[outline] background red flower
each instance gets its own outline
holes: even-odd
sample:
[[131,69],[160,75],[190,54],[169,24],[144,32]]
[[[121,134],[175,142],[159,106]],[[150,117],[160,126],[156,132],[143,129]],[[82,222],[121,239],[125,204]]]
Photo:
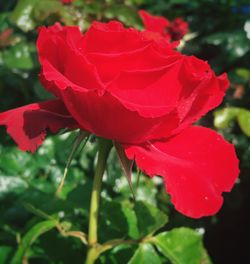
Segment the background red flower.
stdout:
[[167,19],[161,16],[154,16],[147,12],[143,10],[139,10],[139,14],[143,21],[144,26],[147,31],[154,32],[159,34],[169,41],[176,41],[180,40],[187,34],[189,30],[189,26],[187,22],[186,22],[181,18],[175,18],[172,22]]
[[69,4],[75,1],[73,0],[60,0],[62,4]]

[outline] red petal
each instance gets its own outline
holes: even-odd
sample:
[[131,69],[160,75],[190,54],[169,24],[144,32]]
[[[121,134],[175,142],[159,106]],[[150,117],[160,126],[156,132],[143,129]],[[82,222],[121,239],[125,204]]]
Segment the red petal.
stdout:
[[165,29],[170,23],[167,19],[161,16],[154,16],[147,12],[143,10],[140,10],[139,13],[140,17],[142,18],[143,22],[144,25],[147,30],[160,33],[160,34],[164,34],[165,33]]
[[140,48],[132,51],[113,54],[97,53],[89,53],[86,55],[89,61],[95,65],[99,74],[104,82],[108,82],[114,79],[120,73],[124,71],[134,71],[141,70],[139,71],[154,69],[165,66],[169,64],[169,60],[173,57],[179,56],[181,55],[176,52],[168,45],[164,51],[158,52],[157,47],[152,41],[149,45],[144,45]]
[[[126,143],[135,144],[147,141],[147,140],[164,137],[168,136],[177,125],[179,120],[177,115],[174,111],[162,117],[154,118],[146,118],[141,116],[135,111],[131,111],[124,107],[122,103],[107,92],[101,96],[95,91],[88,91],[88,92],[66,88],[61,94],[64,102],[71,115],[76,119],[83,129],[102,137],[114,140],[121,143]],[[164,128],[159,131],[158,127],[163,124],[165,124]]]
[[115,21],[111,21],[107,23],[103,23],[95,21],[88,30],[85,35],[85,40],[84,44],[85,51],[96,53],[115,54],[123,52],[127,52],[142,48],[142,47],[147,45],[149,42],[141,37],[141,32],[136,29],[132,28],[124,28],[123,24],[119,22]]
[[128,72],[122,72],[118,78],[111,83],[107,89],[111,92],[112,95],[116,98],[127,108],[132,111],[137,111],[141,116],[154,118],[165,115],[175,108],[177,105],[178,100],[184,86],[184,84],[180,82],[179,78],[182,61],[179,56],[169,56],[168,61],[166,61],[166,66],[163,68],[149,70]]
[[179,42],[178,41],[174,42],[171,43],[171,35],[166,33],[167,34],[161,35],[163,34],[156,32],[147,30],[143,30],[145,31],[142,31],[142,35],[145,40],[149,40],[153,41],[160,47],[164,50],[165,47],[169,47],[173,49],[175,49],[179,44]]
[[41,74],[41,80],[44,86],[51,92],[58,97],[60,97],[60,92],[67,87],[71,87],[75,89],[104,89],[99,79],[95,66],[88,62],[82,51],[82,45],[84,37],[81,33],[78,27],[69,27],[71,26],[63,27],[58,23],[47,28],[46,27],[42,27],[39,32],[39,36],[37,42],[37,46],[40,63],[42,67]]
[[219,105],[222,101],[226,91],[229,86],[229,82],[226,74],[221,74],[223,75],[217,77],[210,67],[207,62],[201,60],[193,56],[185,56],[183,62],[183,67],[180,71],[180,81],[184,84],[180,98],[178,103],[177,108],[178,113],[181,120],[180,125],[176,131],[173,131],[173,134],[180,132],[181,130],[195,122],[199,119],[209,111]]
[[28,105],[1,113],[0,114],[0,125],[3,125],[7,127],[7,132],[14,140],[18,145],[21,150],[34,152],[37,148],[43,141],[46,134],[46,129],[50,129],[51,133],[55,133],[61,128],[75,128],[78,126],[74,119],[70,115],[67,111],[64,105],[61,101],[57,100],[51,100],[40,103],[36,103]]
[[190,217],[197,218],[215,214],[220,208],[223,202],[222,192],[229,192],[234,184],[239,173],[238,162],[233,145],[224,140],[221,136],[214,131],[210,129],[202,127],[190,127],[181,133],[165,142],[157,142],[142,146],[130,146],[126,147],[126,153],[129,159],[135,158],[138,167],[151,176],[156,175],[160,175],[164,177],[167,192],[171,195],[173,203],[178,211]]

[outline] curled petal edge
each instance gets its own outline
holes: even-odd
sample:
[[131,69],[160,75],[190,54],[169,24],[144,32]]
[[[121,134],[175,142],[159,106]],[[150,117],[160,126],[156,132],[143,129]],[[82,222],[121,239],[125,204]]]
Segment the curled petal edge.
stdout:
[[6,126],[7,132],[17,144],[21,150],[26,151],[35,152],[37,148],[41,145],[46,135],[46,129],[49,129],[52,133],[56,133],[59,129],[64,128],[74,129],[78,127],[78,125],[68,112],[63,103],[59,100],[50,100],[44,102],[31,104],[0,113],[0,125]]

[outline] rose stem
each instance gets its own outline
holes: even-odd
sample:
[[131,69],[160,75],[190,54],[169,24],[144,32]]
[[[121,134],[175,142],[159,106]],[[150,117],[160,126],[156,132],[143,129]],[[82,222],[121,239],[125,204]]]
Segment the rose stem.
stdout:
[[101,187],[103,175],[106,167],[106,162],[110,151],[112,146],[112,142],[108,140],[100,138],[99,139],[98,146],[99,146],[97,163],[94,178],[90,204],[89,226],[88,239],[89,248],[85,264],[93,264],[98,257],[99,253],[98,252],[98,236],[97,232],[98,226],[98,216],[100,197]]

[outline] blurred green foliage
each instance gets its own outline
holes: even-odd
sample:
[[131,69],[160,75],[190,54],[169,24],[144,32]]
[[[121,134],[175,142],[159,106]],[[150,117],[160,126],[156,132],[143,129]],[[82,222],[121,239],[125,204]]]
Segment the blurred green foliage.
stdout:
[[[249,1],[225,0],[192,1],[184,0],[76,0],[72,4],[64,5],[58,0],[9,0],[0,2],[0,81],[1,111],[33,102],[45,100],[51,97],[43,88],[38,80],[39,67],[35,45],[38,27],[58,22],[68,25],[78,25],[84,32],[93,20],[106,21],[112,19],[118,19],[127,25],[143,28],[137,13],[138,9],[145,9],[157,15],[162,15],[171,19],[180,16],[189,21],[191,32],[182,45],[182,52],[194,55],[209,61],[213,69],[219,74],[227,70],[231,82],[231,86],[224,102],[219,109],[203,118],[202,123],[219,130],[224,136],[235,144],[241,161],[241,178],[231,194],[225,197],[226,202],[221,212],[216,216],[209,219],[191,220],[177,213],[172,207],[161,180],[157,178],[152,180],[143,175],[136,191],[137,203],[131,199],[131,192],[114,150],[111,154],[103,186],[99,234],[100,241],[123,239],[129,242],[124,245],[118,245],[102,254],[97,263],[128,263],[132,264],[149,263],[203,264],[212,263],[203,246],[201,230],[205,230],[205,244],[214,263],[242,263],[250,257],[244,240],[249,234],[249,217],[247,213],[250,197],[249,192],[250,150],[250,42],[245,27],[250,15]],[[89,140],[82,152],[78,152],[73,160],[60,198],[55,196],[76,133],[67,133],[47,138],[35,155],[20,152],[1,127],[0,167],[0,263],[58,263],[83,263],[87,248],[84,242],[88,221],[90,195],[96,158],[96,146],[94,137]],[[136,181],[136,173],[132,174],[132,181]],[[137,243],[128,243],[132,240]]]

